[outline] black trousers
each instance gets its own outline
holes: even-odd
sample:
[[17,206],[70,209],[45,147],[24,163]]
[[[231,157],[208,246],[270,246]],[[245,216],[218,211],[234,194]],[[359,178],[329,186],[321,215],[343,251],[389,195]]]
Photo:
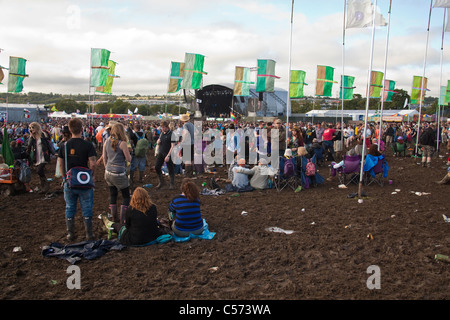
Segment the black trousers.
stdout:
[[36,168],[37,173],[41,179],[46,179],[45,170],[46,163],[43,163],[39,164]]
[[[159,153],[156,158],[155,170],[158,176],[159,176],[162,174],[162,170],[161,169],[163,166],[165,161],[164,160],[166,156],[166,155]],[[175,175],[175,166],[171,159],[167,162],[167,166],[170,177]]]

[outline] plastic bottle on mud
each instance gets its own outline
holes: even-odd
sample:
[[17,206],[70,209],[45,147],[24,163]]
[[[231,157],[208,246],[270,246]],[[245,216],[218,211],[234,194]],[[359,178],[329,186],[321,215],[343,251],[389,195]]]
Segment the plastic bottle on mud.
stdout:
[[435,257],[436,260],[447,262],[450,262],[450,257],[445,255],[440,254],[436,254]]
[[145,188],[150,188],[154,186],[151,184],[146,184],[142,186]]

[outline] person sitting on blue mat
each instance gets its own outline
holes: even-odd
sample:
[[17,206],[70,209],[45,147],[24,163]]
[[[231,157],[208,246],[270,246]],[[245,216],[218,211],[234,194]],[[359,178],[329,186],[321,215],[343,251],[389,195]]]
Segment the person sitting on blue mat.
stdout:
[[125,213],[125,223],[120,222],[118,223],[108,220],[106,212],[101,215],[103,222],[108,230],[108,238],[111,238],[112,233],[115,232],[118,234],[118,238],[121,244],[130,246],[146,244],[169,232],[160,222],[157,217],[157,207],[153,204],[147,191],[141,187],[137,187],[134,191],[131,199],[130,204]]
[[174,198],[169,204],[169,220],[171,220],[171,228],[174,234],[179,237],[187,237],[191,234],[198,235],[202,234],[204,230],[204,224],[201,213],[200,205],[200,189],[193,183],[191,179],[183,179],[181,187],[181,194]]

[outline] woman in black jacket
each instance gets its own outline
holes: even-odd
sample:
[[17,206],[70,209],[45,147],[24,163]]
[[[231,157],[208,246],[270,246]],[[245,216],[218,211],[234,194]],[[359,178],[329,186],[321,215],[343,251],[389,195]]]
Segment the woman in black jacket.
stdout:
[[36,122],[32,122],[30,125],[30,136],[27,149],[27,154],[29,158],[31,164],[35,166],[40,179],[41,188],[40,193],[46,193],[49,189],[49,185],[45,174],[45,170],[46,164],[50,162],[50,145],[49,141],[45,136],[41,128],[40,124]]

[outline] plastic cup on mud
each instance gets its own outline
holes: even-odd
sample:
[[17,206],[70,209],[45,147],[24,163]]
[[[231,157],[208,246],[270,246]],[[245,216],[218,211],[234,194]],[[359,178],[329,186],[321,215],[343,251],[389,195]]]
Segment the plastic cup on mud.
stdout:
[[393,184],[393,180],[390,180],[388,181],[391,186]]

